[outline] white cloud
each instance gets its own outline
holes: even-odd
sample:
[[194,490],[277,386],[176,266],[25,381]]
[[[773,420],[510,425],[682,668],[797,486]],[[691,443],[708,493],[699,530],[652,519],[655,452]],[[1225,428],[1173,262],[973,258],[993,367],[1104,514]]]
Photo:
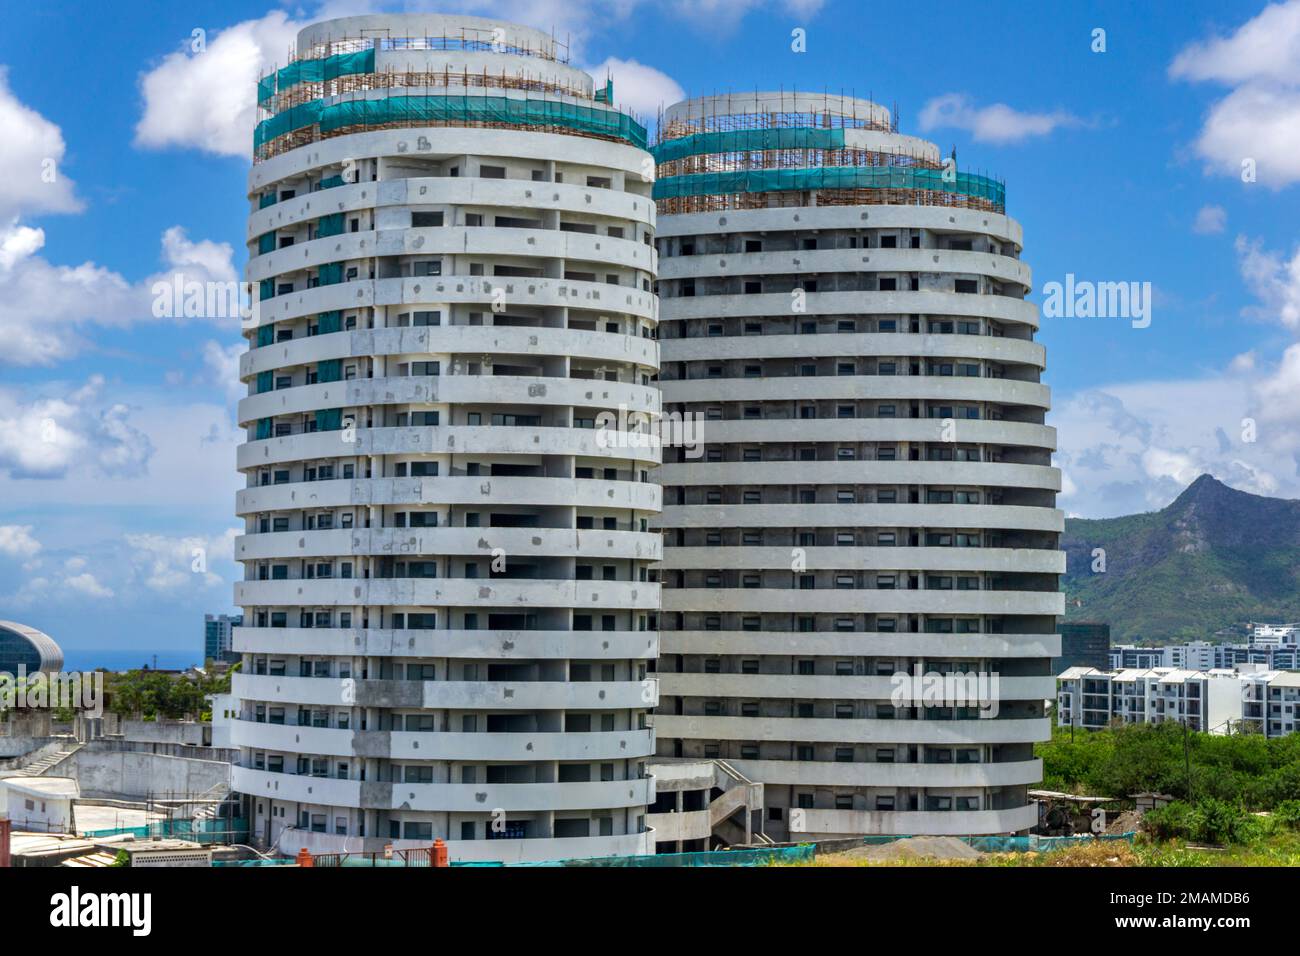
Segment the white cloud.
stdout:
[[607,75],[613,77],[615,102],[643,116],[654,116],[660,106],[667,106],[685,98],[685,92],[677,82],[661,71],[633,60],[626,60],[610,57],[598,65],[587,68],[599,87],[603,84]]
[[1300,247],[1287,259],[1277,252],[1264,249],[1260,240],[1251,241],[1244,236],[1238,236],[1235,245],[1238,256],[1239,270],[1246,285],[1263,305],[1245,309],[1247,315],[1277,321],[1293,331],[1300,331]]
[[975,141],[1001,144],[1018,142],[1030,137],[1047,135],[1059,128],[1082,125],[1082,120],[1066,111],[1058,110],[1048,113],[1022,112],[1002,103],[977,108],[969,96],[958,93],[950,93],[933,98],[924,105],[919,117],[920,128],[924,133],[941,128],[956,128],[968,131]]
[[210,340],[203,344],[203,358],[209,381],[214,385],[222,389],[228,399],[232,404],[247,395],[247,387],[239,380],[239,359],[247,350],[247,344],[242,342],[226,345]]
[[209,568],[213,562],[233,560],[233,539],[243,531],[233,528],[216,537],[197,536],[175,537],[158,534],[127,534],[124,538],[132,550],[132,560],[137,578],[149,589],[159,592],[173,592],[200,584],[205,587],[220,586],[228,582]]
[[1245,160],[1253,161],[1257,181],[1276,188],[1300,181],[1300,0],[1271,5],[1228,36],[1191,44],[1177,55],[1169,68],[1170,77],[1194,82],[1211,81],[1230,87],[1230,93],[1212,105],[1194,145],[1196,153],[1205,161],[1207,171],[1240,177]]
[[75,212],[82,207],[74,192],[74,182],[64,174],[62,165],[66,149],[60,128],[20,102],[9,87],[7,69],[0,65],[0,129],[4,130],[3,146],[0,150],[0,225],[24,214]]
[[1227,217],[1226,210],[1220,205],[1204,205],[1198,211],[1193,226],[1193,232],[1200,235],[1209,235],[1221,233],[1225,230]]
[[253,130],[256,123],[256,83],[273,64],[283,65],[301,24],[290,20],[284,12],[276,10],[259,19],[240,22],[208,38],[204,51],[194,53],[187,40],[183,49],[167,55],[160,64],[142,76],[140,83],[145,109],[135,131],[135,145],[148,148],[186,147],[220,155],[247,157],[251,151]]
[[64,583],[65,587],[81,595],[93,598],[110,598],[114,596],[113,590],[100,584],[91,573],[83,573],[66,579]]
[[29,559],[33,557],[41,551],[42,546],[31,534],[34,526],[0,525],[0,553],[12,558]]
[[62,396],[37,398],[27,402],[0,389],[0,468],[0,474],[6,473],[12,478],[61,478],[74,468],[84,477],[109,476],[134,477],[144,472],[154,449],[148,437],[132,424],[133,411],[126,404],[102,401],[103,377],[93,376],[86,384]]
[[[0,341],[5,342],[0,354],[0,365],[49,365],[77,354],[89,345],[82,333],[86,326],[123,328],[139,322],[156,321],[152,313],[152,287],[156,281],[171,284],[174,273],[182,273],[187,281],[233,282],[237,277],[230,244],[189,240],[181,227],[172,227],[162,235],[161,246],[165,270],[134,284],[119,274],[89,261],[76,266],[54,264],[38,254],[44,244],[44,230],[13,225],[7,229],[0,225]],[[236,325],[239,319],[214,318]]]
[[1272,4],[1229,37],[1216,37],[1208,41],[1193,43],[1178,54],[1168,70],[1173,77],[1193,80],[1212,80],[1232,84],[1255,80],[1269,80],[1286,83],[1300,82],[1300,2]]

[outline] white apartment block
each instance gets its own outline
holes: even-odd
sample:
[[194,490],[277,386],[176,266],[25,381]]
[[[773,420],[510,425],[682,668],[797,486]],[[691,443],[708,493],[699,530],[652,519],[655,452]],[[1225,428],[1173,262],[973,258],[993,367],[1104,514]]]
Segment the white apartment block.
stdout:
[[1073,667],[1059,675],[1057,694],[1057,726],[1100,730],[1115,721],[1126,723],[1155,723],[1170,721],[1186,725],[1191,730],[1222,734],[1252,731],[1274,737],[1294,732],[1300,719],[1300,673],[1262,670],[1241,671],[1224,669],[1193,670],[1164,667],[1101,671],[1091,668]]
[[[1050,463],[1056,435],[1044,421],[1049,402],[1029,267],[1021,258],[1022,226],[1007,216],[1001,183],[954,170],[949,180],[937,145],[899,132],[886,108],[864,100],[823,94],[745,93],[683,101],[664,112],[656,145],[664,411],[702,418],[703,449],[665,446],[661,638],[661,704],[654,717],[660,757],[721,760],[763,788],[766,832],[777,839],[880,833],[1007,833],[1034,826],[1038,810],[1025,791],[1042,778],[1032,745],[1051,733],[1043,702],[1055,689],[1048,661],[1059,653],[1062,512],[1054,506],[1061,475]],[[964,706],[897,705],[891,677],[915,669],[939,674],[996,673],[1001,679],[995,719]]]
[[301,30],[292,62],[259,84],[260,122],[248,187],[248,277],[261,295],[239,371],[248,392],[238,410],[248,438],[238,450],[241,582],[235,591],[245,619],[233,638],[244,665],[233,681],[232,745],[241,749],[234,785],[246,798],[255,840],[284,852],[381,849],[447,841],[452,860],[538,860],[654,852],[645,817],[655,791],[644,765],[655,749],[648,717],[659,691],[647,672],[659,649],[653,619],[661,600],[649,566],[660,558],[658,441],[648,440],[649,421],[658,415],[653,173],[643,131],[542,31],[472,17],[402,14],[333,19]]

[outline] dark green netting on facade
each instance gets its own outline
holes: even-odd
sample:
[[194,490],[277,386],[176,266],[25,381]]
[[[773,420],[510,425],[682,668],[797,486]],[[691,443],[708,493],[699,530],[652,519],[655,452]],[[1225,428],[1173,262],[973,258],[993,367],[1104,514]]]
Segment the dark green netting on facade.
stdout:
[[322,134],[348,127],[379,127],[390,125],[446,124],[494,124],[522,126],[551,126],[623,140],[641,148],[646,148],[647,138],[645,128],[628,116],[613,109],[580,106],[551,100],[527,100],[504,97],[470,96],[395,96],[380,99],[354,100],[324,106],[320,99],[299,105],[258,124],[254,139],[255,148],[295,130],[318,124]]
[[810,148],[831,150],[845,148],[845,132],[843,128],[825,129],[797,128],[774,128],[717,132],[698,133],[660,143],[650,150],[657,163],[669,162],[690,156],[720,153]]
[[317,334],[323,335],[340,331],[341,325],[341,311],[335,310],[319,313]]
[[948,173],[944,170],[889,166],[885,167],[833,167],[802,169],[749,170],[691,174],[660,179],[653,185],[654,200],[707,195],[831,189],[880,189],[923,190],[981,198],[1000,209],[1005,207],[1005,185],[991,178],[969,173]]
[[319,218],[316,236],[320,238],[338,235],[344,232],[344,215],[341,213],[326,215]]

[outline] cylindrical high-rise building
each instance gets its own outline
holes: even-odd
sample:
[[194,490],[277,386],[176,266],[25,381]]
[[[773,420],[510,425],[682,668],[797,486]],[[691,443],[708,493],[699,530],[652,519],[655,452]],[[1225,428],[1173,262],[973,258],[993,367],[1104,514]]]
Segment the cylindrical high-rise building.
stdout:
[[1050,464],[1055,433],[1043,423],[1050,395],[1040,380],[1045,365],[1018,224],[1006,216],[1001,183],[958,171],[933,144],[899,133],[887,109],[866,101],[826,95],[751,93],[680,102],[664,114],[656,147],[662,379],[665,412],[700,416],[704,446],[665,448],[660,681],[663,698],[654,719],[660,756],[719,758],[765,788],[765,826],[770,836],[1013,832],[1037,822],[1026,789],[1042,777],[1032,744],[1050,735],[1043,702],[1055,692],[1048,659],[1060,652],[1054,617],[1062,613],[1059,474]]
[[242,582],[235,589],[245,617],[233,640],[244,661],[232,687],[240,708],[231,733],[241,755],[234,786],[246,797],[254,839],[283,851],[398,848],[448,841],[452,859],[532,860],[654,852],[643,819],[654,788],[644,769],[654,744],[647,717],[658,698],[648,667],[656,655],[659,588],[647,572],[662,552],[648,521],[660,510],[657,442],[646,440],[647,417],[658,416],[654,220],[645,129],[610,105],[612,89],[566,63],[552,36],[478,17],[379,15],[331,20],[301,30],[292,61],[259,84],[260,121],[249,182],[248,275],[261,297],[239,373],[249,392],[238,408],[248,439],[239,449]]

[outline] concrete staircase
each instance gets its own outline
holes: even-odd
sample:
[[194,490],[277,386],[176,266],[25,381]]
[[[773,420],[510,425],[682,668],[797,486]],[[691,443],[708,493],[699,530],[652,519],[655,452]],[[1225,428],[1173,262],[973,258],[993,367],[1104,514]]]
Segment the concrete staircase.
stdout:
[[69,757],[81,749],[84,745],[80,743],[73,742],[64,749],[45,754],[18,770],[14,776],[32,777],[44,775],[56,767]]
[[763,785],[750,780],[725,761],[714,760],[714,786],[723,792],[709,803],[710,823],[714,836],[728,845],[770,844],[774,842],[762,830],[763,823],[760,815],[758,832],[753,829],[753,811],[761,811],[763,804]]

